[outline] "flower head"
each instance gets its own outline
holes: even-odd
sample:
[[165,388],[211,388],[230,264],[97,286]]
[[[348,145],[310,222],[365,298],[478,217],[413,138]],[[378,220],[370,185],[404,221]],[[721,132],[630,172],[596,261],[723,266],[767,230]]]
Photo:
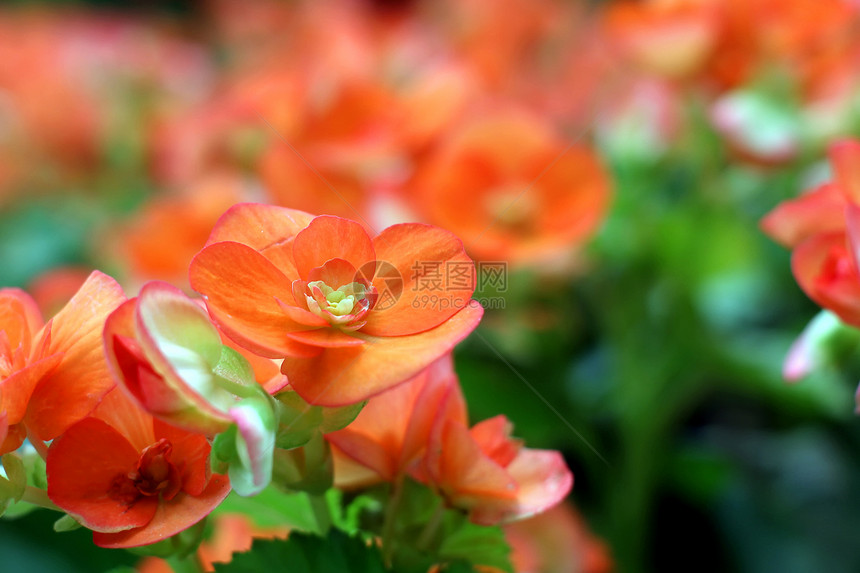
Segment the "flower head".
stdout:
[[[195,257],[190,269],[191,286],[205,297],[210,314],[224,332],[243,346],[263,356],[284,359],[281,367],[293,389],[311,404],[336,406],[358,402],[408,379],[451,348],[477,326],[483,310],[469,300],[474,289],[474,268],[460,241],[449,232],[424,224],[403,224],[390,227],[372,239],[359,223],[333,216],[314,217],[299,211],[257,204],[240,204],[230,209],[217,224],[207,246]],[[444,297],[431,297],[437,285],[428,280],[424,264],[437,271],[456,266],[466,270],[457,281],[442,285]]]

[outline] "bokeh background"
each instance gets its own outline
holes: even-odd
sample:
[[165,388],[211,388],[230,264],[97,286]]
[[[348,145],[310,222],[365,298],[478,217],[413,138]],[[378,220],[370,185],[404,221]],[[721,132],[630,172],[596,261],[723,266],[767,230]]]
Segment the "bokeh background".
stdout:
[[[848,0],[692,0],[633,2],[554,0],[149,1],[104,2],[7,2],[0,6],[0,285],[28,288],[49,313],[63,304],[92,268],[117,276],[130,292],[154,277],[187,287],[185,269],[220,213],[235,202],[253,200],[353,218],[376,230],[401,219],[432,222],[459,234],[476,260],[503,264],[505,281],[480,284],[477,298],[493,302],[477,334],[458,347],[455,362],[475,421],[504,412],[530,447],[561,449],[576,478],[565,523],[578,533],[552,545],[531,546],[536,571],[854,572],[860,569],[860,422],[854,414],[858,336],[846,328],[805,378],[789,385],[781,376],[789,346],[820,309],[804,296],[791,275],[790,254],[762,233],[758,221],[775,206],[828,178],[827,144],[860,133],[860,6]],[[94,549],[86,532],[53,533],[52,516],[39,512],[0,521],[3,571],[102,571],[137,561],[133,554]]]

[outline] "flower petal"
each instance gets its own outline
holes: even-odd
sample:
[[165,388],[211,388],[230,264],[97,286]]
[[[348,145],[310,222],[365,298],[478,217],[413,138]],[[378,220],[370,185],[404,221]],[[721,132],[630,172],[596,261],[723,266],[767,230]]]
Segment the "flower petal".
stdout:
[[50,343],[45,354],[63,353],[63,358],[59,366],[37,386],[31,397],[26,420],[28,427],[40,439],[45,441],[55,438],[71,425],[88,414],[114,385],[105,360],[102,339],[102,329],[107,316],[125,300],[122,289],[114,279],[95,270],[72,299],[52,320],[44,329],[50,333]]
[[5,288],[0,290],[0,330],[5,332],[9,342],[11,351],[21,346],[25,356],[29,354],[32,339],[37,332],[44,324],[41,313],[34,299],[25,292],[16,288]]
[[[264,356],[275,358],[293,354],[296,343],[285,336],[287,332],[308,329],[307,325],[297,321],[286,312],[281,301],[292,301],[292,282],[267,259],[249,246],[233,242],[214,243],[202,250],[191,263],[190,272],[191,286],[206,298],[210,314],[225,334],[243,346]],[[319,326],[326,323],[318,319]]]
[[207,246],[219,242],[229,241],[242,243],[262,252],[294,236],[311,222],[315,216],[305,212],[277,206],[253,203],[241,203],[233,206],[224,213],[214,227],[207,242]]
[[475,328],[483,315],[483,309],[478,304],[471,304],[436,328],[411,336],[381,338],[365,336],[359,332],[355,335],[365,339],[368,343],[354,348],[327,348],[316,358],[304,359],[286,358],[282,365],[282,372],[287,375],[291,385],[299,395],[309,403],[327,406],[338,406],[359,402],[406,381],[435,360],[449,351]]
[[[392,225],[373,240],[377,255],[377,263],[387,263],[397,269],[402,279],[399,296],[395,295],[394,303],[385,304],[385,292],[392,289],[392,279],[387,276],[375,276],[373,283],[379,294],[379,301],[367,316],[367,323],[361,331],[372,336],[400,336],[418,333],[435,327],[468,305],[475,287],[476,278],[474,264],[465,251],[462,242],[451,233],[441,228],[415,223]],[[376,267],[381,271],[385,265]]]
[[373,243],[362,226],[357,222],[333,216],[320,216],[313,219],[308,226],[297,234],[293,246],[293,251],[299,278],[306,279],[313,268],[322,266],[331,259],[339,258],[349,262],[356,268],[375,259]]
[[774,240],[787,247],[792,248],[813,235],[819,233],[826,233],[843,230],[845,226],[844,216],[846,201],[839,189],[834,184],[825,184],[794,199],[784,201],[766,215],[760,222],[761,229]]
[[364,339],[354,337],[336,328],[320,328],[320,329],[297,332],[287,334],[288,337],[292,339],[307,345],[328,348],[340,348],[360,346],[366,342]]
[[128,472],[132,471],[139,458],[139,453],[132,444],[116,430],[103,421],[95,418],[87,418],[71,426],[50,445],[47,458],[48,495],[53,502],[63,509],[76,516],[82,524],[91,529],[114,532],[146,525],[154,517],[157,499],[141,498],[130,503],[114,490],[117,479],[127,478]]
[[567,495],[572,487],[574,479],[560,452],[545,450],[523,449],[514,461],[507,467],[508,472],[518,485],[518,491],[515,503],[511,504],[479,506],[470,513],[470,519],[475,523],[488,525],[525,518],[550,508],[563,500]]
[[115,533],[94,532],[93,541],[98,546],[108,548],[124,548],[152,544],[172,536],[192,526],[211,513],[230,492],[229,480],[224,476],[216,474],[211,479],[205,490],[198,496],[192,496],[185,493],[179,493],[169,501],[160,503],[153,517],[145,526]]

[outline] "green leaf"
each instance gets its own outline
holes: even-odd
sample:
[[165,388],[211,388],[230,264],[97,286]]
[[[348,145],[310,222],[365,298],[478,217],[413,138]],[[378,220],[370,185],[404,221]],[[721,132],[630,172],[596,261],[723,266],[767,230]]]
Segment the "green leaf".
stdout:
[[332,408],[322,407],[323,422],[320,427],[320,431],[324,434],[342,429],[349,425],[359,414],[368,401],[358,403],[340,407]]
[[369,545],[360,538],[350,536],[334,528],[326,538],[304,533],[293,533],[287,540],[258,540],[254,542],[251,551],[235,555],[229,564],[215,564],[215,573],[247,573],[251,571],[282,571],[288,563],[290,573],[385,573],[392,570],[385,567],[379,549],[374,545]]
[[258,527],[265,528],[285,525],[303,531],[312,531],[317,527],[314,513],[307,495],[302,492],[284,492],[270,485],[255,497],[241,497],[232,492],[216,509],[215,514],[245,514]]
[[513,573],[514,569],[510,561],[510,547],[505,538],[502,528],[498,526],[484,526],[473,524],[462,514],[452,511],[448,511],[445,516],[443,541],[439,550],[439,557],[445,561],[465,560],[475,565],[482,565],[494,567],[503,571]]

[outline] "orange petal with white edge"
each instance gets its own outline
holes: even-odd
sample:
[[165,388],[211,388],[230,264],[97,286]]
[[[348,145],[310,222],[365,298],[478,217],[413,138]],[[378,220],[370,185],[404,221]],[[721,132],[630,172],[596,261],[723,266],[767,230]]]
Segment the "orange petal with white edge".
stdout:
[[340,406],[359,402],[404,382],[450,350],[477,326],[483,314],[483,309],[476,304],[471,304],[436,328],[412,336],[390,337],[376,337],[363,335],[360,331],[354,335],[365,340],[366,344],[353,348],[327,348],[316,357],[308,359],[286,358],[280,370],[286,375],[295,391],[309,403],[326,406]]
[[[398,336],[415,334],[435,327],[468,305],[475,288],[475,270],[473,262],[466,253],[461,240],[447,230],[428,225],[415,223],[392,225],[373,240],[378,262],[387,262],[398,270],[402,279],[402,291],[394,304],[384,307],[381,302],[368,314],[367,323],[362,329],[364,333],[376,336]],[[384,292],[390,285],[390,279],[378,275],[373,282],[380,296],[380,301],[384,301]]]
[[474,523],[489,525],[526,518],[548,509],[561,502],[571,490],[574,479],[560,452],[545,450],[523,449],[506,470],[517,483],[518,487],[515,503],[479,505],[471,511],[470,518]]

